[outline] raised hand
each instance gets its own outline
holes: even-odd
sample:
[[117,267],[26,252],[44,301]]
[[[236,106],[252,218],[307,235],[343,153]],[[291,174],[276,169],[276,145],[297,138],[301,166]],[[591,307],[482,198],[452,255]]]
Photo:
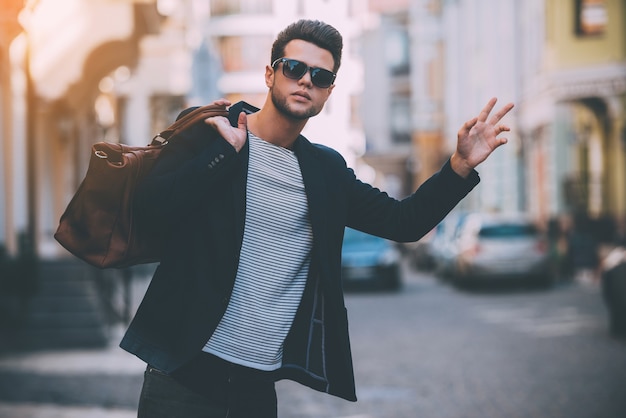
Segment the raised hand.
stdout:
[[503,132],[510,131],[509,127],[499,123],[504,116],[513,108],[513,104],[509,103],[504,106],[490,118],[489,115],[495,106],[497,99],[493,97],[481,111],[479,115],[464,123],[458,133],[457,146],[456,151],[451,158],[451,164],[454,171],[463,177],[467,177],[476,166],[488,158],[493,151],[500,146],[507,143],[507,139],[497,136]]
[[[245,143],[247,136],[247,118],[245,112],[240,112],[238,119],[238,126],[234,128],[226,117],[220,116],[211,117],[204,120],[205,123],[214,129],[228,142],[234,147],[237,152],[239,152]],[[231,103],[225,99],[220,99],[213,102],[213,104],[221,105],[225,107],[230,106]]]

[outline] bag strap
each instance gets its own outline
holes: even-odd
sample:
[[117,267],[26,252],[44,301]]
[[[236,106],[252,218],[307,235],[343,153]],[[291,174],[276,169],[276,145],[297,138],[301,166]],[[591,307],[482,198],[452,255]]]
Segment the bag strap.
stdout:
[[228,117],[228,112],[225,107],[221,105],[211,104],[199,107],[181,117],[166,129],[153,138],[151,145],[162,145],[166,143],[174,136],[187,129],[193,125],[207,118],[215,116],[221,116]]

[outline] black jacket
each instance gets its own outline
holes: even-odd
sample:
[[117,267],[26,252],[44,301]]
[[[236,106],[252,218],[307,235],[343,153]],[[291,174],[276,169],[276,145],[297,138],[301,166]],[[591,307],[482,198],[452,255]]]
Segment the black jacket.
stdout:
[[[216,328],[227,306],[233,288],[243,236],[248,149],[247,144],[239,153],[205,124],[198,124],[167,145],[153,169],[139,186],[135,212],[142,224],[160,228],[167,237],[167,248],[141,304],[120,345],[154,367],[170,372],[189,360],[201,350]],[[350,400],[356,400],[347,318],[341,282],[341,248],[345,226],[400,242],[416,241],[434,227],[479,181],[476,171],[466,180],[455,174],[447,163],[412,195],[400,201],[373,187],[358,180],[339,153],[325,146],[313,144],[300,135],[294,146],[301,170],[309,206],[309,214],[314,238],[311,268],[305,291],[291,330],[284,343],[283,366],[275,372],[277,379],[288,378],[322,391]],[[255,112],[256,108],[241,102],[231,106],[229,119],[235,127],[239,111]]]

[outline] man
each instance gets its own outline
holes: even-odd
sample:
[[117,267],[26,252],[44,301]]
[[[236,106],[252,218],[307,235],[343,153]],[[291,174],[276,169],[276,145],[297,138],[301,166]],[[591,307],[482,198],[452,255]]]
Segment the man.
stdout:
[[[474,168],[507,140],[496,136],[509,128],[498,123],[512,107],[511,103],[489,118],[496,99],[489,102],[478,116],[465,123],[459,132],[457,149],[447,164],[412,195],[401,202],[358,180],[340,155],[330,148],[313,144],[299,134],[309,119],[318,114],[331,94],[341,58],[342,37],[333,27],[318,21],[301,20],[287,27],[277,36],[265,74],[268,96],[260,111],[242,102],[229,107],[230,118],[216,117],[190,129],[166,147],[155,166],[138,190],[136,214],[147,224],[164,231],[168,246],[142,303],[120,345],[148,363],[139,408],[139,417],[276,417],[275,381],[286,378],[352,401],[356,400],[347,322],[340,275],[343,232],[346,226],[397,241],[416,241],[434,227],[480,181]],[[215,103],[228,107],[231,103],[222,100]]]

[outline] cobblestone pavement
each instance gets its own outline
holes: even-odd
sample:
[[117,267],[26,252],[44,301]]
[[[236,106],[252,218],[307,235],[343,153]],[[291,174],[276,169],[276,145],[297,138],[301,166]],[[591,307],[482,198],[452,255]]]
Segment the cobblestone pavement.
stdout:
[[[626,400],[622,394],[626,377],[626,342],[611,339],[607,333],[607,320],[599,289],[589,285],[566,283],[549,290],[519,289],[460,291],[442,284],[428,275],[408,271],[405,289],[398,293],[358,293],[347,296],[359,402],[351,403],[286,381],[278,383],[279,413],[280,418],[529,418],[616,418],[626,416]],[[125,418],[134,417],[142,379],[143,363],[112,345],[106,350],[14,354],[0,358],[0,417],[13,418]]]

